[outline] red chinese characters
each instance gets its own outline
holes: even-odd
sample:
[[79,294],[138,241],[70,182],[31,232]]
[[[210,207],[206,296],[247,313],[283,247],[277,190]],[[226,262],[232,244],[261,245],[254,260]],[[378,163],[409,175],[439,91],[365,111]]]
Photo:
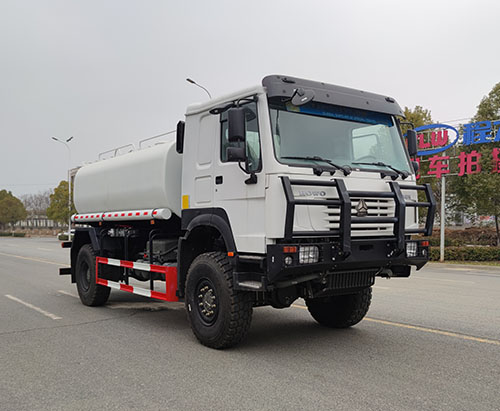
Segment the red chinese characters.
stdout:
[[492,158],[493,166],[492,173],[500,173],[500,148],[494,148],[492,151]]
[[430,163],[429,164],[429,170],[428,175],[435,175],[438,179],[444,174],[450,174],[449,165],[448,159],[451,157],[447,156],[443,156],[435,155],[429,158]]
[[[461,152],[458,157],[458,176],[471,175],[480,173],[482,170],[481,162],[482,154],[475,150],[474,150],[469,153]],[[428,159],[429,165],[429,170],[427,175],[432,175],[440,179],[444,175],[449,174],[452,172],[456,173],[456,171],[450,170],[450,163],[449,165],[450,156],[444,156],[434,155]],[[492,169],[491,173],[500,174],[500,148],[493,148],[491,152]],[[417,163],[421,164],[421,158],[417,158]],[[417,174],[417,179],[421,178],[421,174]]]
[[481,158],[481,153],[478,153],[475,149],[470,153],[461,152],[459,155],[459,176],[463,176],[465,174],[469,175],[472,174],[476,174],[481,172],[481,166],[479,162]]

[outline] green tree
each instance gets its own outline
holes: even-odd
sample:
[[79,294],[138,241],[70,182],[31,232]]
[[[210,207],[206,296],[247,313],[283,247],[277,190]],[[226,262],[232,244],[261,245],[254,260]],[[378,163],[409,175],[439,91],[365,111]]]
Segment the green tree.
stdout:
[[[500,177],[499,173],[494,171],[495,165],[492,161],[491,153],[494,148],[500,148],[500,143],[487,143],[460,147],[458,152],[470,153],[475,150],[481,155],[481,173],[463,176],[455,178],[450,187],[457,198],[458,206],[467,211],[481,215],[494,215],[497,235],[497,245],[500,246],[500,231],[499,227],[500,205]],[[497,120],[500,119],[500,82],[493,87],[488,96],[483,97],[478,107],[476,114],[472,120],[474,122]],[[500,131],[497,129],[497,136]]]
[[[430,110],[425,109],[421,106],[416,105],[413,110],[405,106],[404,113],[407,122],[411,122],[415,128],[418,127],[429,124],[432,124],[433,122]],[[403,125],[403,132],[405,132],[408,126]]]
[[476,121],[482,121],[495,120],[500,119],[500,81],[493,88],[488,95],[483,98],[477,108],[478,108],[477,112],[473,120]]
[[16,197],[12,193],[5,190],[0,190],[0,226],[3,230],[8,223],[12,226],[17,222],[26,218],[27,214],[26,210],[22,202]]
[[[68,195],[68,182],[63,180],[59,184],[54,190],[53,194],[50,195],[50,204],[47,210],[47,216],[49,219],[63,223],[67,222],[69,218]],[[75,214],[76,212],[74,205],[72,200],[71,209],[71,214]]]

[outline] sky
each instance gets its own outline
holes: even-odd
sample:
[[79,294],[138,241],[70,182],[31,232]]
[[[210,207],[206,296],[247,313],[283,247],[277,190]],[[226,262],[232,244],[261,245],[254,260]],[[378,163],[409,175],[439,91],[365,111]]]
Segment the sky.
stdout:
[[216,96],[257,84],[268,74],[285,74],[369,91],[394,97],[402,107],[422,106],[431,111],[434,120],[443,122],[473,117],[480,101],[500,79],[500,2],[493,0],[412,0],[321,0],[251,0],[176,0],[0,0],[0,189],[10,190],[17,196],[52,189],[68,175],[68,150],[50,137],[66,139],[72,135],[70,167],[97,160],[99,153],[172,130],[183,117],[188,104],[207,100],[206,92],[184,80],[190,76]]

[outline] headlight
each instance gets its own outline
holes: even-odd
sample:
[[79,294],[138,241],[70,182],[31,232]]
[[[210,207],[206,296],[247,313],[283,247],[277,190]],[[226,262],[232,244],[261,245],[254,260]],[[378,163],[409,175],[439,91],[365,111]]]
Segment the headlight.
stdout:
[[302,246],[300,247],[299,248],[299,263],[302,264],[306,264],[317,263],[319,260],[319,248],[316,246]]
[[406,256],[410,258],[411,257],[417,257],[418,253],[418,243],[416,242],[407,242],[406,247]]

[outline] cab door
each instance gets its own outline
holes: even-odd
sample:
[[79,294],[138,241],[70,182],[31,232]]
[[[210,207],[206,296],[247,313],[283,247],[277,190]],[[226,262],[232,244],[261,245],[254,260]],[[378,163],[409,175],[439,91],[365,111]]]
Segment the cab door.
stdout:
[[219,137],[215,146],[215,152],[213,168],[214,188],[214,206],[225,210],[229,220],[238,252],[265,253],[265,214],[264,210],[265,182],[262,159],[257,103],[253,101],[243,105],[245,112],[245,122],[246,152],[248,160],[248,166],[247,171],[256,175],[256,182],[249,182],[250,174],[242,170],[246,165],[228,161],[227,148],[234,144],[243,144],[241,143],[229,143],[228,138],[228,116],[227,111],[219,114]]

